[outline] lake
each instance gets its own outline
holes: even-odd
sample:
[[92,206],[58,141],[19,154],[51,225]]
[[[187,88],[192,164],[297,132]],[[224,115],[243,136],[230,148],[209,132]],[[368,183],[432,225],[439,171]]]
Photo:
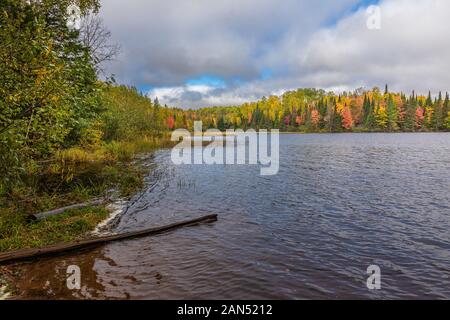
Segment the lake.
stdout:
[[[215,213],[219,215],[218,222],[184,228],[158,236],[112,243],[96,249],[19,265],[23,276],[17,285],[25,298],[109,298],[168,299],[343,299],[450,298],[450,134],[442,133],[418,134],[336,134],[280,135],[279,173],[272,176],[260,176],[260,166],[238,165],[191,165],[175,166],[170,160],[170,150],[162,150],[144,159],[151,172],[146,179],[146,188],[132,199],[114,231],[122,232],[142,229]],[[67,265],[80,265],[82,274],[80,291],[70,291],[65,287]],[[378,265],[381,271],[381,290],[369,290],[366,285],[369,265]]]

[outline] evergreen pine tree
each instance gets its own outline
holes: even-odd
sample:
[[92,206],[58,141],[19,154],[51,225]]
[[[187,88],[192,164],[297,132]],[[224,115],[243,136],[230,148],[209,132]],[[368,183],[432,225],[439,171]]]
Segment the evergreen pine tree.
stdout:
[[372,112],[371,103],[370,98],[366,95],[364,96],[363,111],[363,122],[365,126],[367,126],[369,125],[369,121],[368,121]]
[[397,125],[398,117],[398,111],[394,101],[391,94],[390,96],[389,94],[386,111],[387,117],[388,124],[387,122],[387,127],[389,131],[394,131],[398,130],[398,123]]
[[428,107],[432,107],[433,103],[431,96],[431,92],[429,90],[428,96],[426,100],[426,105],[424,106]]
[[334,106],[333,116],[332,129],[333,133],[334,132],[342,131],[342,116],[340,112],[338,112],[336,103]]
[[368,100],[368,104],[369,110],[366,121],[365,126],[369,129],[373,129],[375,126],[375,99],[371,99],[373,100],[371,102],[369,98]]
[[448,91],[446,94],[445,101],[444,99],[442,110],[443,122],[440,129],[447,129],[447,122],[450,122],[450,113],[449,115],[450,110],[449,99],[450,101]]
[[443,114],[442,103],[442,94],[440,91],[439,94],[438,99],[435,99],[432,109],[431,122],[432,129],[436,131],[439,131],[443,124],[445,118]]
[[414,93],[413,96],[407,101],[405,109],[405,117],[403,125],[403,130],[406,131],[413,131],[415,130],[416,120],[416,106],[417,108],[416,102],[414,98]]

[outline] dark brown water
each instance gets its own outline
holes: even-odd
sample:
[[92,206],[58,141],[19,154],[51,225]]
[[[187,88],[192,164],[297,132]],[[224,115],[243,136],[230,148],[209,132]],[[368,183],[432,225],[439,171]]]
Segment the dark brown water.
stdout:
[[[170,150],[161,151],[146,162],[153,170],[147,178],[148,188],[135,197],[117,227],[116,232],[136,230],[215,213],[219,214],[219,222],[180,229],[160,236],[112,243],[94,250],[15,266],[24,275],[17,284],[23,298],[52,298],[229,299],[273,298],[277,299],[410,298],[450,298],[450,134],[344,134],[339,135],[282,135],[280,143],[280,173],[275,176],[260,176],[257,166],[174,166],[170,161]],[[74,264],[80,266],[82,274],[82,288],[79,292],[66,289],[66,267]],[[373,263],[381,267],[381,290],[371,291],[366,288],[366,268]]]

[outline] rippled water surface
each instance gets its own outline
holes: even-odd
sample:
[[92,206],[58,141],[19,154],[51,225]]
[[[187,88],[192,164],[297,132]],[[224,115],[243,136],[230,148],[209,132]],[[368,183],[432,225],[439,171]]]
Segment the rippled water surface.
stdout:
[[[25,276],[17,285],[23,290],[22,297],[35,298],[114,298],[235,299],[268,298],[280,299],[407,298],[450,298],[450,134],[336,134],[332,135],[282,135],[280,139],[280,172],[274,176],[260,176],[258,166],[217,165],[175,166],[170,162],[170,150],[159,151],[145,162],[151,169],[145,190],[135,197],[114,231],[121,232],[147,228],[214,213],[219,215],[218,222],[184,228],[162,235],[113,243],[97,249],[62,257],[52,258],[18,266]],[[82,273],[82,291],[70,292],[65,285],[66,267],[72,264],[80,265]],[[379,265],[382,273],[382,290],[371,291],[366,288],[367,267],[373,264]]]

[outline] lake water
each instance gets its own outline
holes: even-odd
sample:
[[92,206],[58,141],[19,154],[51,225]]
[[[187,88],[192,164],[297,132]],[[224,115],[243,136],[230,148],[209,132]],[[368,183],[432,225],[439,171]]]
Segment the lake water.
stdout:
[[[450,134],[361,134],[281,135],[280,140],[280,170],[276,176],[261,176],[259,166],[217,165],[174,166],[170,160],[170,150],[162,150],[145,160],[151,170],[145,190],[134,198],[114,231],[121,232],[147,228],[215,213],[219,215],[218,222],[185,228],[157,236],[112,243],[97,249],[20,265],[23,277],[18,286],[27,298],[48,298],[229,299],[265,299],[424,298],[450,298]],[[82,274],[82,291],[68,291],[65,282],[67,265],[80,265]],[[368,265],[378,265],[381,270],[381,290],[369,290],[366,285]]]

